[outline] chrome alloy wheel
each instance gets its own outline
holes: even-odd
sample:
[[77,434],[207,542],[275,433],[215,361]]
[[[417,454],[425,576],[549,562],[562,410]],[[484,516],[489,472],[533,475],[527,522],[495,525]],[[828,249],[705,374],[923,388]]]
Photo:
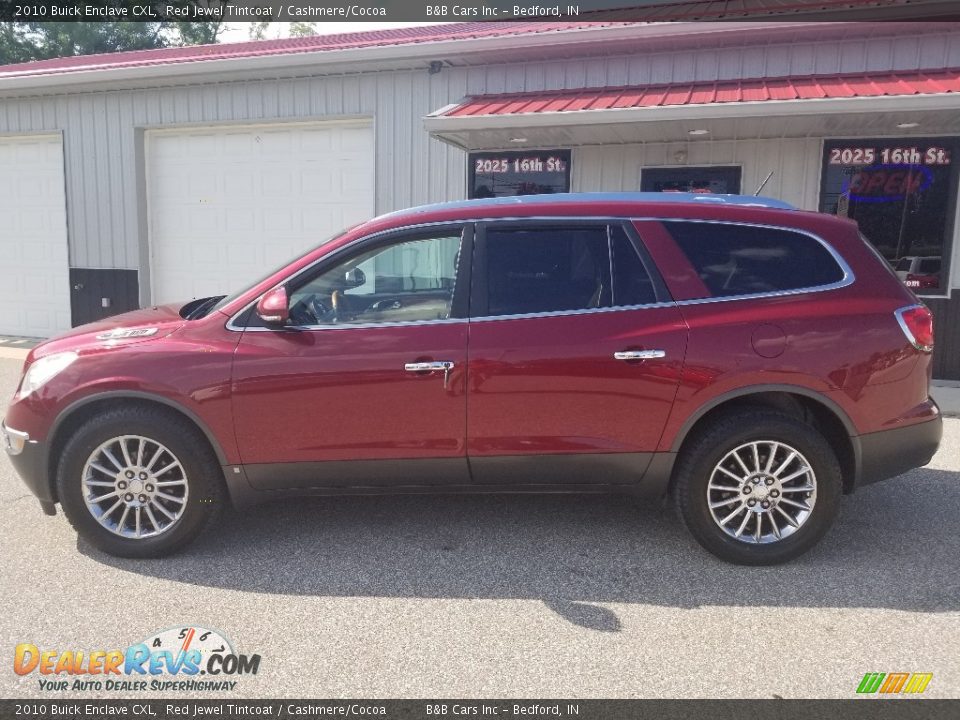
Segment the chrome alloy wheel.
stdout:
[[104,527],[113,533],[124,538],[139,539],[157,536],[169,530],[179,520],[187,506],[189,485],[186,473],[178,458],[166,447],[151,438],[134,435],[125,435],[108,440],[93,451],[85,463],[82,476],[84,501],[91,514]]
[[816,476],[810,464],[798,450],[780,442],[769,440],[762,440],[744,444],[727,453],[714,468],[708,483],[707,498],[712,518],[726,534],[742,542],[763,544],[777,542],[795,533],[809,518],[816,501]]

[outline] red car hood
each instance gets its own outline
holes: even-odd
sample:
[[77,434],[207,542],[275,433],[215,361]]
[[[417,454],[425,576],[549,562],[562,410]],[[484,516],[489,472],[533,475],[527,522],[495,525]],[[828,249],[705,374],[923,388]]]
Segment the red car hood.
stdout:
[[[52,338],[33,349],[28,357],[28,362],[54,353],[71,350],[77,352],[112,348],[117,346],[152,341],[169,335],[184,325],[185,321],[178,313],[183,304],[179,303],[137,310],[80,326]],[[103,337],[110,333],[121,330],[143,330],[150,334],[136,335],[129,337]]]

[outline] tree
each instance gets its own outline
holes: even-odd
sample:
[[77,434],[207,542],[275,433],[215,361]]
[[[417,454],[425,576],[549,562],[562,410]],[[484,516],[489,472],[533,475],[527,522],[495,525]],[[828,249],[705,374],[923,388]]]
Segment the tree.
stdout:
[[21,39],[20,34],[15,30],[14,23],[4,22],[0,24],[0,64],[9,64],[23,62],[33,59],[28,45]]
[[[5,7],[0,13],[0,53],[0,65],[61,57],[159,48],[184,45],[216,43],[222,24],[218,19],[199,21],[179,21],[169,17],[153,22],[118,21],[28,22],[11,21],[9,8]],[[116,7],[130,4],[129,0],[99,0],[97,3],[57,2],[59,6],[99,5]],[[225,4],[220,0],[169,0],[166,4],[172,6]]]
[[176,23],[176,30],[179,35],[179,45],[192,45],[215,44],[218,40],[223,25],[221,21],[207,21],[205,22],[180,22]]
[[309,37],[316,36],[318,33],[315,22],[290,22],[289,27],[289,33],[290,37]]
[[260,21],[249,23],[248,35],[251,40],[263,40],[267,39],[267,33],[272,21],[266,20],[268,21]]

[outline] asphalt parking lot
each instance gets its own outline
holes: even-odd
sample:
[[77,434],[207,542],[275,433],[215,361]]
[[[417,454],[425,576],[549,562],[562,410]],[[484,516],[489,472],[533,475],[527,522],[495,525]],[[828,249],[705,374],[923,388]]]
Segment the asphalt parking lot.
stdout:
[[[259,674],[242,678],[233,694],[242,697],[851,697],[865,672],[933,672],[926,696],[960,698],[960,419],[947,419],[945,443],[931,466],[845,498],[839,523],[817,549],[787,567],[748,569],[723,564],[699,549],[668,509],[638,507],[622,497],[452,497],[350,498],[273,504],[226,516],[218,528],[179,557],[158,561],[126,561],[103,555],[78,540],[62,515],[45,518],[4,457],[0,458],[0,636],[2,697],[42,697],[35,674],[22,679],[12,671],[12,648],[23,641],[56,650],[123,648],[164,628],[192,624],[221,629],[239,651],[262,655]],[[13,391],[21,362],[0,358],[0,415]],[[113,693],[91,692],[82,697],[118,697]]]

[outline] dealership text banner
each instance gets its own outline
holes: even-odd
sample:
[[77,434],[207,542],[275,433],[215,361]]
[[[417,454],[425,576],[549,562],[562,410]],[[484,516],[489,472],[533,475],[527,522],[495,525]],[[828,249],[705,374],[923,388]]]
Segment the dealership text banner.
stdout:
[[288,0],[284,2],[267,2],[263,0],[145,0],[31,1],[1,0],[0,20],[28,22],[159,21],[261,22],[266,21],[341,22],[423,21],[428,22],[488,21],[610,20],[658,22],[772,20],[840,20],[847,21],[960,19],[960,13],[954,0],[873,0],[867,3],[848,0],[795,0],[788,4],[779,0],[755,0],[749,3],[729,3],[710,0],[570,0],[531,2],[527,0],[458,0],[454,2],[425,2],[414,0],[349,0],[326,2],[319,0]]
[[948,700],[889,701],[883,700],[587,700],[311,700],[283,699],[190,701],[149,699],[137,701],[82,700],[21,702],[0,699],[0,717],[38,720],[104,718],[142,718],[146,720],[179,720],[208,717],[229,720],[244,718],[272,718],[282,720],[313,720],[350,717],[392,720],[452,720],[456,718],[505,718],[518,719],[551,718],[559,720],[689,720],[693,718],[736,718],[740,720],[808,720],[818,718],[843,718],[847,720],[936,720],[959,717],[960,701]]

